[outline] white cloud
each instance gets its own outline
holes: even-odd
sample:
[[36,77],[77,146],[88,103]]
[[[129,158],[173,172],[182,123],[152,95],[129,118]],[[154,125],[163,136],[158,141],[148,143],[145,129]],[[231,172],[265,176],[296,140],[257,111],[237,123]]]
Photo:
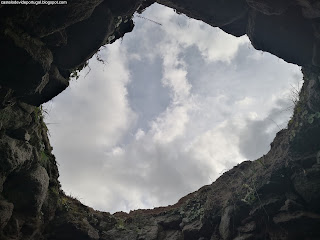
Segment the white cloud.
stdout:
[[155,121],[153,121],[151,125],[152,131],[154,135],[154,140],[161,142],[167,143],[171,142],[176,138],[183,135],[185,131],[185,127],[189,120],[188,113],[188,106],[175,106],[172,108],[168,108],[166,112],[165,113],[160,115]]
[[187,78],[187,73],[185,63],[182,59],[179,59],[179,55],[183,49],[171,42],[169,43],[163,43],[160,47],[160,52],[163,58],[163,73],[162,84],[169,89],[171,96],[171,104],[167,107],[166,111],[160,114],[158,118],[151,122],[151,131],[153,134],[153,139],[163,143],[168,143],[173,141],[177,137],[183,136],[185,132],[185,127],[189,120],[188,112],[192,109],[192,97],[190,93],[191,86]]
[[[186,16],[176,15],[172,9],[162,9],[159,11],[155,4],[152,8],[148,9],[143,15],[150,19],[154,19],[162,24],[161,30],[165,32],[166,38],[172,41],[176,41],[179,46],[186,48],[195,45],[199,50],[206,61],[222,61],[228,63],[233,59],[238,50],[239,46],[250,42],[246,36],[234,39],[234,37],[218,29],[214,29],[210,26],[203,22],[187,18]],[[146,31],[150,31],[151,23]]]
[[[118,41],[110,47],[107,52],[108,56],[105,66],[94,60],[90,61],[90,72],[87,77],[85,72],[81,73],[81,79],[71,85],[71,87],[61,94],[61,98],[67,98],[65,102],[53,100],[53,105],[48,104],[48,108],[52,108],[52,111],[59,108],[59,114],[55,116],[50,116],[50,121],[59,123],[58,127],[65,127],[64,135],[73,136],[72,138],[80,145],[101,145],[105,147],[112,147],[120,141],[123,135],[133,123],[135,119],[135,115],[130,108],[128,103],[126,86],[130,80],[130,75],[126,65],[125,50],[120,50],[120,45]],[[71,108],[64,108],[67,103]],[[94,125],[88,125],[94,120]],[[86,136],[85,140],[80,136]]]
[[[247,38],[234,38],[203,23],[176,15],[172,10],[158,6],[148,9],[145,13],[147,17],[162,24],[162,27],[144,19],[137,19],[137,25],[133,33],[127,34],[122,43],[118,41],[99,53],[106,60],[104,65],[93,59],[90,63],[91,72],[85,77],[86,73],[82,73],[79,81],[70,83],[72,86],[47,105],[51,110],[47,121],[59,124],[50,126],[51,141],[60,166],[61,180],[63,188],[66,192],[70,192],[92,207],[106,211],[127,211],[138,208],[147,208],[175,203],[180,197],[214,180],[223,172],[242,160],[253,159],[256,155],[265,153],[277,129],[277,125],[284,127],[290,113],[282,110],[286,108],[289,83],[300,77],[297,69],[276,60],[268,54],[264,54],[258,59],[252,49],[247,48]],[[139,99],[150,93],[144,84],[131,77],[129,65],[133,62],[140,65],[161,63],[162,73],[157,76],[139,76],[151,81],[159,81],[169,93],[169,103],[163,109],[153,109],[158,115],[145,119],[133,111],[130,104],[134,97],[128,95],[127,87],[132,83],[139,92]],[[148,122],[148,126],[139,127],[139,121]]]
[[138,140],[145,136],[145,132],[141,129],[138,129],[135,135],[135,139]]
[[250,104],[251,106],[254,102],[254,99],[250,97],[246,97],[248,96],[244,97],[244,98],[240,100],[235,102],[235,104],[239,106],[241,108],[245,108],[250,107]]

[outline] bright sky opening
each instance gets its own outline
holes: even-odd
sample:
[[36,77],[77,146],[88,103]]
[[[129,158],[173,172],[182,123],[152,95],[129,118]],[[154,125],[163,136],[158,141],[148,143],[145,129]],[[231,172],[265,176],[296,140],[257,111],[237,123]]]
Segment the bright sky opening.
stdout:
[[278,131],[286,126],[292,114],[294,92],[301,85],[302,75],[299,67],[285,62],[270,54],[254,50],[246,36],[236,38],[206,24],[175,13],[173,10],[155,3],[143,13],[144,18],[134,17],[135,27],[132,33],[127,34],[113,44],[102,47],[98,54],[89,61],[89,66],[82,71],[78,80],[72,80],[69,88],[45,105],[48,114],[45,118],[49,128],[51,143],[59,165],[60,175],[63,190],[95,209],[109,212],[126,211],[142,208],[151,208],[175,203],[183,196],[213,182],[221,174],[244,160],[255,160],[268,152],[270,144]]

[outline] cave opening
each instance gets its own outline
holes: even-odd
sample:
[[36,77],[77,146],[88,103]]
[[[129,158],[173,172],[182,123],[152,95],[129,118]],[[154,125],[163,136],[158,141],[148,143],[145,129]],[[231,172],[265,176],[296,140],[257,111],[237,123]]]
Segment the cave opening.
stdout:
[[89,65],[79,73],[79,79],[71,81],[71,86],[53,100],[45,104],[48,114],[46,118],[55,155],[58,160],[62,187],[66,193],[78,198],[84,203],[96,209],[111,212],[156,207],[175,203],[180,198],[206,184],[210,184],[225,171],[245,160],[254,160],[269,150],[269,145],[278,131],[285,127],[292,114],[293,106],[292,100],[297,97],[302,77],[299,67],[285,62],[268,53],[259,52],[252,47],[246,36],[236,38],[206,24],[176,13],[171,9],[158,4],[153,4],[141,15],[136,15],[134,19],[136,25],[134,31],[112,44],[101,48],[95,57],[89,61]]
[[[216,0],[157,0],[171,10],[155,5],[149,7],[153,0],[66,1],[60,6],[47,6],[47,2],[34,7],[32,2],[23,1],[26,6],[10,6],[18,1],[2,1],[0,7],[0,48],[1,52],[0,111],[0,239],[82,240],[139,239],[211,240],[216,239],[319,239],[320,143],[320,6],[316,1]],[[234,38],[212,27],[217,27],[238,38]],[[248,38],[254,47],[265,52],[254,51]],[[196,21],[191,19],[199,19],[211,26]],[[74,78],[69,87],[70,73]],[[108,42],[112,44],[97,51]],[[173,204],[166,207],[144,209]],[[57,95],[52,101],[40,106]],[[284,60],[277,59],[266,51]]]

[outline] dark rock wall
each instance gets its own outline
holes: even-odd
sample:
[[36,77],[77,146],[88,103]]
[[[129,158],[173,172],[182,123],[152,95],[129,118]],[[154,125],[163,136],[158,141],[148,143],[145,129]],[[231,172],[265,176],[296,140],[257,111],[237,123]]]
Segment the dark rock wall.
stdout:
[[[3,76],[0,80],[1,90],[6,97],[6,102],[9,98],[18,99],[36,106],[53,98],[67,87],[70,74],[75,75],[77,70],[82,69],[88,59],[104,44],[111,43],[133,29],[132,15],[137,9],[140,13],[146,7],[155,2],[154,0],[123,0],[119,1],[111,0],[78,1],[70,0],[67,5],[26,5],[3,5],[0,9],[0,69]],[[214,27],[219,27],[226,32],[237,36],[248,35],[253,45],[257,49],[269,52],[289,62],[304,66],[320,66],[320,6],[317,1],[309,0],[297,0],[293,1],[285,0],[202,0],[198,1],[190,0],[159,0],[158,2],[175,9],[179,13],[184,13],[190,17],[204,21]],[[0,100],[4,98],[0,96]]]
[[202,240],[297,239],[320,239],[320,85],[320,2],[312,0],[183,0],[159,0],[159,2],[191,17],[205,22],[236,36],[248,35],[255,48],[272,53],[287,61],[303,66],[304,84],[288,127],[278,133],[268,154],[255,161],[244,162],[226,173],[210,186],[206,186],[183,198],[176,205],[150,210],[137,210],[129,214],[123,213],[110,214],[96,211],[83,205],[77,200],[67,196],[60,189],[58,168],[48,138],[48,131],[43,121],[44,110],[39,105],[53,98],[67,87],[70,75],[76,76],[100,46],[114,41],[133,29],[132,15],[136,11],[141,12],[155,0],[82,0],[76,1],[70,0],[67,5],[40,6],[0,5],[0,68],[2,75],[0,79],[0,240],[26,239],[45,240],[89,239],[113,240],[120,239],[157,240],[170,239]]
[[247,34],[251,42],[256,49],[269,52],[283,59],[288,62],[300,65],[314,65],[319,66],[319,31],[320,5],[318,1],[299,0],[295,1],[285,0],[226,0],[222,1],[218,0],[202,0],[198,1],[188,0],[159,0],[158,2],[169,7],[176,9],[177,12],[181,12],[192,18],[198,19],[203,21],[214,27],[218,27],[226,32],[236,36],[240,36]]
[[[114,41],[133,29],[133,24],[131,17],[142,0],[130,1],[108,1],[97,0],[93,1],[68,1],[68,5],[41,5],[37,6],[33,5],[22,6],[18,5],[3,5],[0,9],[0,50],[1,54],[0,67],[2,74],[0,82],[1,89],[8,98],[15,99],[37,106],[53,98],[67,87],[70,74],[82,68],[86,63],[101,46]],[[6,95],[10,92],[10,97]]]
[[43,121],[42,113],[42,109],[20,102],[16,102],[0,110],[0,118],[1,122],[0,131],[0,189],[1,193],[0,198],[0,239],[6,239],[5,236],[14,239],[27,239],[31,236],[34,240],[43,231],[45,224],[49,222],[53,217],[55,212],[55,206],[58,199],[60,188],[57,165],[54,157],[51,153],[51,147],[47,135],[48,131]]

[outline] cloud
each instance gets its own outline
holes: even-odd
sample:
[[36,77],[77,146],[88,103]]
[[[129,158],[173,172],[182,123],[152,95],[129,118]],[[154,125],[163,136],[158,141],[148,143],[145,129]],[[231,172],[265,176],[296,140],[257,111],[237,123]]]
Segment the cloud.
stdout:
[[[102,152],[108,149],[115,147],[120,143],[128,130],[136,122],[136,116],[129,106],[126,87],[130,80],[130,74],[126,64],[125,49],[121,48],[118,42],[109,47],[105,54],[107,55],[105,66],[94,59],[89,62],[91,70],[89,74],[85,78],[86,72],[82,72],[79,80],[71,82],[71,86],[58,97],[47,103],[46,107],[49,111],[49,115],[46,119],[49,124],[52,145],[59,162],[61,175],[60,179],[67,189],[72,189],[83,188],[75,185],[81,185],[87,183],[87,177],[97,179],[96,171],[103,160]],[[77,184],[74,179],[81,178],[83,175],[83,179]],[[87,67],[86,71],[90,71]]]
[[269,149],[269,145],[272,141],[278,131],[285,127],[287,123],[287,119],[291,116],[292,112],[292,108],[287,106],[293,106],[289,99],[277,99],[274,104],[274,106],[265,118],[261,119],[253,118],[254,119],[247,118],[246,121],[245,126],[239,133],[240,140],[239,144],[239,148],[242,155],[246,158],[252,160],[256,159],[267,153]]
[[[85,135],[87,141],[91,144],[100,144],[109,147],[118,143],[121,139],[124,133],[130,126],[135,119],[135,115],[129,107],[128,101],[126,97],[127,93],[126,86],[130,80],[130,76],[129,71],[126,67],[126,59],[124,55],[125,50],[120,50],[120,46],[117,42],[105,53],[109,55],[105,66],[95,61],[91,61],[89,77],[84,77],[85,72],[81,72],[81,82],[76,82],[58,97],[67,99],[64,101],[53,101],[51,106],[49,102],[49,108],[53,111],[58,107],[60,115],[52,116],[50,120],[59,124],[57,127],[64,127],[66,131],[64,135],[72,136],[77,143],[81,145],[83,139],[79,135]],[[91,126],[87,123],[94,121],[96,126]],[[112,69],[112,71],[105,72],[108,69]],[[83,128],[84,124],[88,127]],[[69,105],[67,107],[62,105]]]
[[[111,156],[107,159],[104,168],[108,175],[108,180],[113,182],[117,178],[117,184],[125,187],[128,194],[133,190],[136,196],[135,201],[136,207],[141,207],[165,205],[174,203],[182,196],[188,193],[198,187],[204,182],[209,183],[209,177],[206,165],[197,163],[190,156],[190,150],[182,147],[179,142],[163,143],[152,140],[152,136],[150,133],[126,146],[126,150],[122,155]],[[131,198],[128,195],[125,199]],[[146,202],[153,203],[148,205]],[[117,200],[110,196],[111,199]]]
[[267,152],[269,145],[279,126],[284,128],[291,112],[284,110],[290,106],[288,86],[301,77],[298,68],[280,61],[268,54],[259,54],[247,45],[247,37],[235,38],[203,23],[175,14],[172,10],[159,5],[154,5],[145,11],[144,16],[162,24],[162,26],[141,18],[135,18],[136,26],[133,32],[125,35],[123,41],[117,41],[100,52],[105,64],[93,59],[89,63],[91,70],[86,77],[89,67],[82,72],[78,81],[72,81],[70,87],[51,102],[46,105],[49,111],[46,121],[50,123],[59,123],[49,125],[54,153],[60,166],[61,181],[64,190],[79,198],[85,203],[97,209],[111,212],[153,207],[175,203],[179,198],[213,181],[223,172],[245,159],[254,159],[258,155]]
[[160,50],[163,60],[163,76],[161,81],[164,87],[168,88],[171,94],[171,103],[164,112],[159,115],[155,120],[151,122],[151,132],[154,134],[153,139],[162,142],[172,142],[177,137],[184,135],[185,131],[185,126],[189,120],[188,112],[192,109],[192,97],[190,94],[191,86],[187,78],[187,72],[184,60],[179,58],[179,55],[182,50],[180,47],[172,43],[168,43],[161,45]]
[[184,48],[187,48],[193,45],[197,46],[203,57],[207,61],[221,61],[229,63],[238,51],[239,46],[249,42],[247,37],[234,38],[234,37],[216,28],[213,28],[205,23],[189,18],[184,15],[176,15],[173,9],[163,9],[158,12],[159,6],[155,4],[145,12],[145,16],[150,19],[154,19],[162,23],[162,31],[164,31],[166,37],[172,41],[176,41],[178,45]]

